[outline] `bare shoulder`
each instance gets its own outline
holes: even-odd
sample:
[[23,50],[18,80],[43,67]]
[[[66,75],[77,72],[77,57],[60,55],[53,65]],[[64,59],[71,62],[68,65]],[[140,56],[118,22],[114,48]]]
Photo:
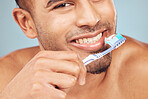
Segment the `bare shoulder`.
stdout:
[[30,47],[32,48],[28,48],[17,50],[1,58],[0,59],[0,92],[13,78],[23,67],[37,52],[38,54],[39,48],[37,47]]
[[133,66],[135,69],[136,67],[139,68],[139,67],[142,68],[140,67],[144,68],[148,68],[148,44],[146,43],[141,42],[131,38],[127,37],[126,36],[127,40],[128,41],[124,44],[125,45],[121,47],[123,48],[118,50],[120,50],[120,53],[122,53],[122,57],[124,57],[123,61],[122,61],[123,63],[121,64],[124,64],[124,68],[126,66],[129,66],[130,69],[130,66],[133,70]]
[[122,60],[123,61],[120,61],[119,78],[119,86],[122,88],[120,88],[123,92],[124,96],[131,96],[131,98],[129,99],[148,99],[148,44],[138,41],[128,37],[126,37],[127,39],[127,41],[117,52],[121,54],[121,58],[118,58]]

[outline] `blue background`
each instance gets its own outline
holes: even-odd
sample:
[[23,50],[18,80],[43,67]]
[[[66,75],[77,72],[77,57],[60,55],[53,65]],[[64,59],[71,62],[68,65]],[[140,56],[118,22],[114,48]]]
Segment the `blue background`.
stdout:
[[[148,38],[147,40],[148,34],[147,30],[148,28],[148,8],[147,3],[148,5],[148,0],[114,0],[117,11],[117,17],[118,15],[117,22],[117,32],[123,34],[127,35],[140,41],[148,43]],[[37,39],[32,40],[32,39],[27,38],[13,19],[12,14],[12,9],[15,7],[17,7],[14,1],[16,0],[1,0],[0,5],[0,57],[1,57],[15,50],[32,46],[34,46],[38,45],[38,43]]]

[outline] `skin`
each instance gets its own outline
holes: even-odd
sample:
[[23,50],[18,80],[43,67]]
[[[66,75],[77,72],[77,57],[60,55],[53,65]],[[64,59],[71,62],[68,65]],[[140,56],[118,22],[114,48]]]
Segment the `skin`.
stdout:
[[[67,7],[58,8],[53,10],[53,7],[58,4],[65,3],[65,1],[55,2],[51,7],[45,8],[48,0],[34,0],[34,6],[33,13],[31,14],[25,10],[17,8],[13,9],[13,15],[15,20],[26,35],[28,37],[32,39],[34,38],[38,38],[40,47],[35,47],[18,50],[9,54],[5,56],[0,59],[0,92],[1,90],[0,98],[3,99],[45,99],[102,99],[148,99],[148,78],[148,66],[147,68],[148,62],[148,44],[143,43],[126,36],[127,39],[125,44],[120,47],[112,52],[112,58],[111,63],[107,71],[103,72],[99,74],[95,74],[87,73],[87,71],[91,71],[95,67],[99,68],[103,65],[95,65],[96,63],[100,63],[108,58],[105,57],[101,58],[95,63],[90,64],[85,67],[82,62],[83,59],[90,54],[101,50],[87,50],[81,49],[71,44],[71,43],[67,40],[76,35],[83,34],[81,35],[92,33],[95,27],[97,31],[104,27],[107,28],[107,37],[116,32],[116,12],[112,0],[100,0],[102,1],[94,0],[75,0],[71,2]],[[110,27],[106,24],[105,26],[101,24],[105,23],[109,23]],[[109,61],[108,59],[105,63]]]

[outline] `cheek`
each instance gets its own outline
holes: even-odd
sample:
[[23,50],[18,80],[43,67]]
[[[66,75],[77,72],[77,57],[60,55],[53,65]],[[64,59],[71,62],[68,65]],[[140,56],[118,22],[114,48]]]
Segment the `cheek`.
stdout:
[[51,39],[54,39],[54,42],[56,39],[55,45],[59,45],[57,46],[61,49],[60,50],[66,49],[63,47],[67,47],[64,45],[67,45],[66,39],[65,37],[67,34],[68,33],[72,30],[73,26],[73,22],[74,24],[73,19],[75,17],[70,17],[70,15],[68,14],[64,14],[58,15],[57,13],[53,13],[55,14],[49,15],[49,17],[47,17],[47,21],[46,21],[44,26],[47,32],[48,34],[49,32],[49,36],[53,38]]
[[70,31],[71,27],[72,29],[73,23],[73,17],[69,17],[72,15],[66,14],[60,14],[60,15],[55,13],[55,14],[49,16],[48,21],[47,27],[48,25],[49,27],[47,28],[49,28],[51,32],[52,30],[52,32],[62,36],[63,34],[63,36],[66,35],[67,32]]
[[114,22],[116,21],[116,11],[113,5],[111,4],[106,5],[109,7],[106,7],[105,11],[107,12],[103,14],[109,17],[107,18]]
[[103,19],[110,21],[112,23],[117,23],[115,22],[116,20],[116,12],[113,1],[111,0],[107,0],[102,3],[103,4],[97,5],[95,6],[98,12],[99,15],[100,13],[100,17]]

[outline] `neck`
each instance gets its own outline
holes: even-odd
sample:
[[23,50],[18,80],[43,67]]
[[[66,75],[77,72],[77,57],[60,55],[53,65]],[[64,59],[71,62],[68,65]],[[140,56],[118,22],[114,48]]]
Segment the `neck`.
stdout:
[[86,84],[82,86],[78,85],[79,84],[75,85],[76,86],[72,88],[72,89],[68,94],[71,96],[76,96],[74,95],[80,96],[78,95],[83,96],[81,95],[85,96],[83,95],[93,94],[93,92],[94,92],[100,88],[100,86],[103,82],[105,78],[106,72],[104,72],[100,74],[93,74],[87,73],[86,80]]

